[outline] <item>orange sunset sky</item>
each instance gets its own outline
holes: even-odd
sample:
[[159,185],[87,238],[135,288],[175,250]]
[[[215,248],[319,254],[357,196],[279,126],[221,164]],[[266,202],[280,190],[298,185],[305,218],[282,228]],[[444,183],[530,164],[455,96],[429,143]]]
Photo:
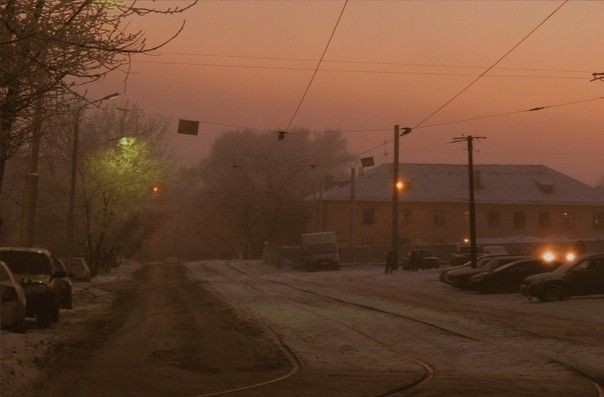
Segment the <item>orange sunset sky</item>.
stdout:
[[[393,124],[412,125],[423,119],[507,51],[562,2],[556,1],[388,1],[350,0],[320,70],[293,125],[314,129],[391,129]],[[343,1],[202,1],[184,15],[144,17],[132,22],[147,32],[150,45],[170,36],[185,19],[185,31],[174,41],[155,54],[134,56],[132,73],[124,86],[124,76],[116,73],[90,89],[93,94],[122,91],[121,101],[135,102],[149,112],[176,118],[213,121],[269,129],[285,128],[303,92],[343,5]],[[604,72],[604,1],[570,1],[496,68],[426,124],[604,97],[604,81],[590,81],[593,72]],[[486,135],[488,139],[477,145],[476,162],[544,164],[594,185],[604,174],[604,99],[589,102],[539,111],[418,130],[402,139],[401,161],[463,163],[467,158],[462,146],[443,144],[462,134]],[[214,139],[229,128],[202,124],[199,137],[173,136],[171,143],[173,153],[186,165],[206,156]],[[384,142],[393,132],[347,133],[350,151],[356,153]],[[185,2],[175,0],[142,3],[165,7]],[[380,163],[386,160],[383,147],[372,153]],[[300,60],[242,58],[230,56],[269,58],[295,58]],[[444,145],[421,149],[416,148],[440,143]],[[262,66],[241,68],[232,65]]]

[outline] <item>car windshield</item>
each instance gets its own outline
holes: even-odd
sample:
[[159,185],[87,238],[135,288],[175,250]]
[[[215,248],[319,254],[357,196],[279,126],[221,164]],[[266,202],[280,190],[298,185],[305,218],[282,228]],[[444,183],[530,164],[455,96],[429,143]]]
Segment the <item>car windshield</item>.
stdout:
[[52,274],[52,266],[46,255],[38,252],[20,251],[0,251],[0,259],[5,262],[13,273],[42,274]]

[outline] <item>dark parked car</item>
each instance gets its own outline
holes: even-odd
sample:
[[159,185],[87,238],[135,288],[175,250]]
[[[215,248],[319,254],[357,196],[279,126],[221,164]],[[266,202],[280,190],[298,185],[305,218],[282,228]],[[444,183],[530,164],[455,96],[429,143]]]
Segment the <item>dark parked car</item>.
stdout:
[[581,295],[604,294],[604,253],[581,256],[575,260],[560,267],[552,272],[537,274],[526,278],[521,287],[522,292],[529,297],[537,297],[541,302],[562,300],[574,296]]
[[72,308],[72,284],[66,273],[63,264],[46,249],[17,247],[13,248],[3,247],[0,250],[0,259],[5,262],[25,291],[27,301],[26,310],[27,315],[36,317],[39,325],[43,327],[49,326],[51,322],[59,322],[59,307]]
[[[450,266],[458,266],[470,261],[471,257],[471,246],[468,244],[460,244],[456,246],[456,247],[450,258]],[[508,253],[507,249],[502,246],[494,245],[490,245],[488,246],[477,246],[477,256],[494,255],[507,255]]]
[[478,266],[474,268],[470,266],[461,268],[448,272],[445,277],[445,281],[454,286],[462,289],[466,288],[471,277],[479,273],[492,271],[508,263],[522,259],[529,259],[532,257],[524,256],[512,256],[508,255],[506,256],[498,256],[490,258],[479,267]]
[[410,250],[407,255],[403,258],[402,265],[403,270],[411,270],[426,269],[435,268],[439,267],[439,258],[435,256],[428,250],[417,249],[419,250]]
[[[471,263],[468,259],[468,261],[461,265],[455,266],[450,267],[444,270],[440,273],[439,280],[446,283],[450,283],[447,275],[451,272],[458,269],[465,268],[471,268]],[[477,267],[481,267],[488,262],[491,258],[496,257],[503,256],[500,254],[490,254],[486,255],[481,255],[477,260]]]
[[468,282],[468,289],[486,292],[514,292],[519,291],[523,280],[528,276],[540,273],[549,272],[559,267],[562,263],[555,261],[548,262],[542,259],[522,259],[504,265],[490,271],[486,271],[473,275]]
[[11,329],[17,332],[25,332],[26,328],[25,315],[26,317],[26,301],[25,292],[4,262],[0,261],[0,325],[2,329]]

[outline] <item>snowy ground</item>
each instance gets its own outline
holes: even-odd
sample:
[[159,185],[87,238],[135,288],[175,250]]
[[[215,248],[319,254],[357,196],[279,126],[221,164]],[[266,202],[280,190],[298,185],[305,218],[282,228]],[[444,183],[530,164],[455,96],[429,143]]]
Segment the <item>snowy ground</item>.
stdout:
[[105,316],[118,291],[110,287],[122,281],[129,280],[134,272],[140,269],[141,265],[134,262],[128,262],[115,269],[109,274],[96,277],[91,283],[73,283],[73,310],[61,310],[60,322],[47,329],[40,329],[36,327],[35,321],[28,321],[28,330],[24,335],[2,330],[0,340],[1,362],[0,378],[1,382],[2,396],[11,396],[15,395],[39,376],[44,368],[51,364],[59,352],[68,346],[76,344]]
[[[411,383],[424,376],[427,380],[412,389],[411,395],[522,395],[599,396],[604,377],[604,298],[600,296],[572,299],[568,301],[544,304],[532,302],[519,294],[481,294],[459,291],[438,281],[438,271],[402,272],[384,276],[382,267],[370,266],[346,267],[340,272],[303,273],[288,269],[278,270],[254,261],[208,261],[188,264],[188,268],[210,288],[251,313],[275,330],[306,367],[347,375],[366,373],[369,369],[375,373],[400,373],[400,384]],[[433,369],[433,375],[424,367],[422,363]]]

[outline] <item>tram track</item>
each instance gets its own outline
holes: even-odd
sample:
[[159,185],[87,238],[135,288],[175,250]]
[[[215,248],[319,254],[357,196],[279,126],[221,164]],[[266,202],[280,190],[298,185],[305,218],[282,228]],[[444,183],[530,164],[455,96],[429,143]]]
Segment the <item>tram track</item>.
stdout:
[[[314,291],[310,289],[299,287],[285,282],[250,274],[227,262],[228,267],[249,278],[257,279],[272,283],[308,294],[321,297],[333,301],[363,309],[388,315],[401,319],[415,322],[452,335],[476,342],[487,343],[498,347],[515,348],[511,346],[470,333],[457,330],[419,318],[382,309],[374,306],[351,301]],[[600,381],[586,371],[557,357],[553,357],[542,351],[532,349],[534,353],[554,363],[576,375],[583,378],[591,383],[595,390],[597,397],[604,397],[604,389]],[[420,383],[423,383],[432,377],[432,374]]]

